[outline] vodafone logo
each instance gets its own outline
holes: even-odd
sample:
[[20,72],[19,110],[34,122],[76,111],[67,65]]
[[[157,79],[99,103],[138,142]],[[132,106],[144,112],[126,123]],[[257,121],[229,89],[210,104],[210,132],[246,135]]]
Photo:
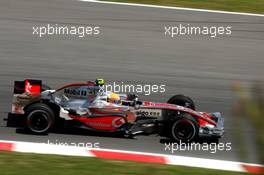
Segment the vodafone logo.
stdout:
[[26,80],[25,91],[26,92],[30,93],[32,90],[32,85],[27,81]]
[[112,126],[116,127],[116,128],[121,126],[121,125],[125,123],[125,122],[124,118],[120,118],[122,117],[118,118],[115,118],[112,122]]
[[41,88],[40,84],[35,84],[37,83],[32,84],[27,80],[25,83],[25,91],[24,89],[25,93],[31,93],[29,94],[36,93],[40,93],[41,89]]

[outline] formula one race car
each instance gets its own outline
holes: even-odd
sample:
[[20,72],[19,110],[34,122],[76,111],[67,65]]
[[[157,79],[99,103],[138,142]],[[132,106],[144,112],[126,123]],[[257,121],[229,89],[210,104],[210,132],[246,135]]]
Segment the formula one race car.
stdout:
[[55,90],[50,89],[39,80],[28,80],[22,81],[15,81],[13,102],[12,107],[12,111],[9,115],[7,121],[8,126],[22,127],[26,130],[36,134],[42,134],[47,133],[60,124],[65,123],[69,126],[79,127],[97,131],[112,132],[120,132],[127,136],[133,136],[139,134],[155,134],[172,139],[175,141],[189,142],[202,137],[220,138],[224,132],[224,122],[223,118],[219,112],[211,113],[196,111],[194,102],[189,97],[182,95],[176,95],[169,99],[168,103],[158,103],[138,100],[138,96],[134,94],[118,94],[111,92],[107,92],[103,91],[104,81],[100,79],[93,82],[76,83],[67,85]]

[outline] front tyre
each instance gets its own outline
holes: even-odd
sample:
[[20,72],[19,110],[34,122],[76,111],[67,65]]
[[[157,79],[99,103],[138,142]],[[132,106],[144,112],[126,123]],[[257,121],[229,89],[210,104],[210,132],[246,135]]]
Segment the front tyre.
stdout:
[[176,119],[172,125],[171,129],[171,133],[172,139],[178,142],[191,142],[196,139],[197,135],[198,137],[199,128],[198,124],[195,118],[188,114],[181,114],[183,115]]
[[55,120],[55,115],[51,108],[47,105],[42,103],[35,103],[37,104],[33,104],[26,109],[26,129],[33,133],[38,134],[45,134],[53,127]]
[[189,108],[193,110],[195,110],[195,104],[194,102],[190,97],[182,95],[176,95],[172,97],[167,101],[167,103],[172,104],[173,104]]

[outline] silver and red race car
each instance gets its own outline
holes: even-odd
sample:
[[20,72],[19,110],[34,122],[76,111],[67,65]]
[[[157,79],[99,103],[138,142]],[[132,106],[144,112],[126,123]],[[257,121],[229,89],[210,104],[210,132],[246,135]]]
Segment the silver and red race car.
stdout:
[[101,80],[78,83],[69,84],[58,89],[54,90],[43,84],[41,80],[26,80],[22,81],[15,81],[12,109],[8,116],[7,125],[10,126],[21,127],[26,130],[36,134],[45,134],[51,131],[59,125],[66,123],[68,124],[64,126],[71,126],[84,128],[96,131],[113,132],[120,132],[127,136],[133,136],[139,134],[159,134],[160,136],[169,138],[175,141],[190,142],[203,137],[215,138],[217,139],[223,136],[224,132],[224,120],[219,112],[210,113],[206,112],[199,112],[195,110],[195,105],[192,99],[183,95],[176,95],[169,99],[167,103],[159,103],[139,100],[137,95],[131,94],[119,94],[120,100],[114,103],[108,100],[108,92],[101,91],[103,85]]

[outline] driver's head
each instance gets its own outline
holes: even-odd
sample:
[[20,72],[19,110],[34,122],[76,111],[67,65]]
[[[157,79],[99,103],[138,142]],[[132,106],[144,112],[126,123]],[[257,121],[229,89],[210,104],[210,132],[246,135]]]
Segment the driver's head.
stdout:
[[110,103],[117,104],[121,104],[121,99],[119,95],[115,93],[112,92],[108,94],[107,97],[107,101]]
[[104,79],[101,79],[99,78],[95,80],[96,87],[97,86],[103,86],[105,84]]

